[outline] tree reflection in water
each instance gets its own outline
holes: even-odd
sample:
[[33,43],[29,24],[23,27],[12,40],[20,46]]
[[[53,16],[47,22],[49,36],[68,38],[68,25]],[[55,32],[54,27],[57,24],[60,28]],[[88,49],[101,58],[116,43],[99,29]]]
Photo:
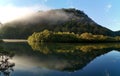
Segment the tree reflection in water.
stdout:
[[58,62],[57,64],[52,63],[55,65],[53,66],[45,62],[41,62],[47,65],[43,66],[50,69],[52,69],[62,71],[66,71],[73,72],[79,70],[83,68],[93,60],[97,57],[101,55],[105,54],[113,50],[120,50],[120,43],[107,43],[103,44],[105,43],[93,44],[69,44],[65,43],[67,44],[53,43],[54,44],[50,43],[29,43],[34,51],[35,52],[39,52],[37,53],[42,55],[40,56],[44,56],[44,60],[46,57],[46,61],[48,58],[52,58],[48,60],[51,60],[51,62],[56,60],[54,59],[59,59],[59,61],[61,64],[65,64],[64,66],[58,67],[59,66]]
[[3,74],[5,76],[10,76],[10,73],[15,70],[13,68],[15,65],[16,64],[11,62],[8,60],[12,59],[13,55],[14,57],[13,53],[7,52],[9,51],[4,51],[4,50],[1,46],[0,49],[0,75]]

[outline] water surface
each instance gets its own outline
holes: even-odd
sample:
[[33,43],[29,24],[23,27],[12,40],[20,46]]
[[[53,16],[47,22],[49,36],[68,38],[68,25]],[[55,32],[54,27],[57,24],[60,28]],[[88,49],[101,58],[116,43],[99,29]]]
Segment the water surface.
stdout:
[[[1,76],[42,76],[120,76],[120,51],[119,53],[120,48],[120,44],[111,43],[101,44],[72,44],[64,43],[66,44],[52,43],[48,43],[44,44],[38,43],[31,43],[29,46],[28,43],[0,43],[0,47],[4,49],[6,51],[4,52],[0,51],[0,55],[6,55],[10,57],[9,60],[10,63],[16,63],[14,64],[16,65],[11,67],[15,70],[11,70],[11,68],[9,68],[6,70],[1,70]],[[5,74],[6,73],[7,73],[9,74]],[[8,72],[9,70],[9,73]]]

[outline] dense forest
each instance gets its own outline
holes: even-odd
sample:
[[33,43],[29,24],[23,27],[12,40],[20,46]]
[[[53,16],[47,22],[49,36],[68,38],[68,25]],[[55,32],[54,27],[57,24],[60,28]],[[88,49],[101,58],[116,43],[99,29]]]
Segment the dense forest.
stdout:
[[27,39],[28,37],[29,36],[35,32],[40,32],[46,29],[54,32],[74,32],[76,34],[80,34],[85,33],[85,32],[99,35],[112,36],[120,36],[120,32],[118,31],[114,32],[111,30],[104,27],[103,27],[95,22],[90,18],[82,11],[72,8],[68,8],[70,9],[57,9],[46,11],[39,11],[35,13],[37,14],[32,14],[31,16],[21,19],[20,19],[10,22],[7,23],[2,25],[0,29],[0,38],[7,38],[7,39],[9,38],[14,39],[18,38],[19,39],[23,39],[23,38]]
[[79,42],[120,42],[120,36],[113,37],[101,35],[94,35],[91,33],[86,33],[88,32],[80,34],[76,34],[73,32],[69,33],[71,32],[54,32],[46,30],[44,30],[44,31],[36,33],[35,31],[31,36],[28,37],[28,41],[31,42],[63,42],[61,43],[70,42],[76,42],[74,43]]

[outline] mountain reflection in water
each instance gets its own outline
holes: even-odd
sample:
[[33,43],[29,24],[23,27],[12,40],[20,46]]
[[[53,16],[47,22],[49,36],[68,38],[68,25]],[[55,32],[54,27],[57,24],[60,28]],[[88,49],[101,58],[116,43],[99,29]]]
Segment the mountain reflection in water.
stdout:
[[[112,44],[112,45],[108,43],[106,44],[66,44],[68,43],[64,44],[58,44],[60,43],[56,44],[58,43],[54,44],[50,44],[46,43],[48,44],[34,43],[30,43],[31,46],[34,51],[41,53],[45,56],[48,56],[46,57],[51,58],[51,56],[54,60],[54,58],[59,60],[59,61],[64,63],[62,64],[66,64],[65,66],[55,67],[56,66],[59,64],[54,64],[54,61],[53,64],[55,65],[50,68],[63,71],[75,71],[83,68],[84,67],[91,61],[98,56],[102,55],[113,50],[119,50],[120,48],[120,44]],[[53,59],[49,59],[51,60]],[[48,63],[47,65],[49,65]]]
[[[120,44],[118,43],[112,43],[100,44],[102,43],[96,44],[72,44],[64,43],[66,44],[56,43],[29,43],[29,45],[26,43],[1,43],[0,46],[4,47],[7,50],[12,50],[15,54],[12,61],[15,62],[15,66],[16,65],[14,69],[15,71],[13,73],[14,75],[12,76],[27,76],[25,75],[34,76],[41,76],[41,73],[43,76],[49,76],[58,75],[63,75],[63,76],[70,72],[70,74],[73,73],[75,73],[71,76],[74,76],[77,72],[75,71],[78,71],[78,76],[80,75],[80,73],[79,71],[85,68],[85,67],[93,61],[95,61],[96,57],[100,57],[105,54],[105,55],[109,52],[113,50],[115,50],[119,51],[120,49]],[[49,73],[54,73],[51,75],[49,75]],[[43,75],[44,74],[42,73],[47,74],[45,75]],[[95,68],[94,65],[93,68]],[[88,74],[87,76],[89,76]]]

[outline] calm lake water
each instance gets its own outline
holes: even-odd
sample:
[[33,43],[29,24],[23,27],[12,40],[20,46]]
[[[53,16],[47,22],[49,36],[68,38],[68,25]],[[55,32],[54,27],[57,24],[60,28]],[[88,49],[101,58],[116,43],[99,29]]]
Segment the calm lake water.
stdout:
[[[4,61],[5,63],[9,62],[10,63],[14,63],[15,65],[5,68],[7,69],[2,69],[0,68],[1,75],[0,76],[120,76],[120,45],[119,43],[115,44],[116,43],[96,44],[66,44],[68,43],[62,44],[48,43],[44,44],[36,43],[31,43],[30,45],[27,43],[0,43],[1,50],[0,51],[0,55],[3,56],[9,57],[8,60]],[[1,60],[0,66],[3,64]],[[2,47],[5,51],[4,53],[2,49]]]

